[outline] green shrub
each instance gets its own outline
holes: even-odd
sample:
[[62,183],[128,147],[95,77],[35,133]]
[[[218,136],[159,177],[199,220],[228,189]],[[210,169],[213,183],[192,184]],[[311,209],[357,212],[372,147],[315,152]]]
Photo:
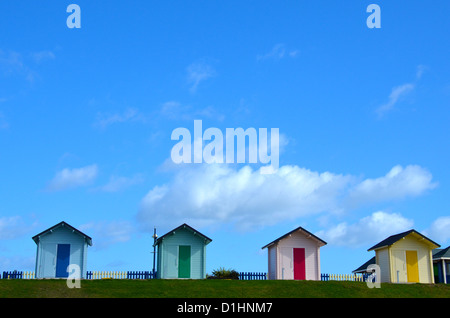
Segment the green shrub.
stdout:
[[226,269],[222,267],[218,268],[220,269],[216,269],[212,271],[212,275],[211,278],[222,279],[239,279],[239,273],[233,269]]

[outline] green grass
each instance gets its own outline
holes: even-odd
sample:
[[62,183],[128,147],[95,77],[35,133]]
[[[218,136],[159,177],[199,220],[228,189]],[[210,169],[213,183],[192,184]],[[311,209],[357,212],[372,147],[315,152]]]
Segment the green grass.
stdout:
[[68,289],[65,280],[0,280],[0,298],[109,298],[240,298],[336,298],[340,297],[349,298],[393,298],[397,297],[406,298],[450,298],[450,285],[437,284],[433,285],[419,284],[382,284],[380,289],[369,289],[365,283],[359,282],[344,282],[332,281],[326,282],[304,281],[247,281],[225,280],[82,280],[80,289]]

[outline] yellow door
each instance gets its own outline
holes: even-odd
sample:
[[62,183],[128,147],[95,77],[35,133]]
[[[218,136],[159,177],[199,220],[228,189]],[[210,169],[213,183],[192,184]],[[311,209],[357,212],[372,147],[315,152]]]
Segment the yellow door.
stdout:
[[419,282],[419,278],[418,263],[417,251],[406,251],[406,260],[407,274],[407,278],[408,282]]

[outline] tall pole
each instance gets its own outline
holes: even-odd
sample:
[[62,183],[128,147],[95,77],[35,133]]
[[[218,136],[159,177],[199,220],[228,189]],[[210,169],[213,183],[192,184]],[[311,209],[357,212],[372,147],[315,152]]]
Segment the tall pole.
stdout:
[[153,276],[155,279],[155,265],[156,249],[156,242],[157,236],[156,231],[156,227],[154,227],[154,235],[152,237],[154,238],[154,242],[153,247],[154,248],[153,253]]

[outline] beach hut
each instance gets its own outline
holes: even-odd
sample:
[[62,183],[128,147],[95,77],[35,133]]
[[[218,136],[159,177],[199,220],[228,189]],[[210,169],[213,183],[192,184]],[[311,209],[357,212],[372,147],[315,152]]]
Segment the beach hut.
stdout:
[[299,227],[282,236],[262,247],[268,249],[268,279],[305,280],[320,280],[320,248],[328,243],[301,227]]
[[437,249],[433,250],[433,260],[435,280],[436,283],[441,283],[450,284],[450,246],[446,247],[448,248],[442,249]]
[[37,278],[63,278],[68,277],[67,267],[71,264],[79,265],[81,278],[85,278],[87,259],[87,248],[92,245],[92,239],[88,236],[67,223],[63,221],[32,237],[37,246],[35,274]]
[[170,279],[186,278],[187,279],[201,279],[206,278],[206,247],[212,240],[195,229],[185,223],[170,231],[162,236],[157,238],[154,244],[158,248],[157,253],[157,278]]
[[432,255],[432,250],[441,246],[413,229],[408,231],[393,235],[387,238],[368,249],[368,251],[375,251],[376,263],[380,268],[381,282],[402,283],[412,282],[425,283],[434,283],[434,277]]
[[370,265],[376,264],[376,258],[374,255],[372,258],[362,265],[356,269],[351,272],[354,274],[360,274],[363,276],[367,275],[368,271],[369,264]]

